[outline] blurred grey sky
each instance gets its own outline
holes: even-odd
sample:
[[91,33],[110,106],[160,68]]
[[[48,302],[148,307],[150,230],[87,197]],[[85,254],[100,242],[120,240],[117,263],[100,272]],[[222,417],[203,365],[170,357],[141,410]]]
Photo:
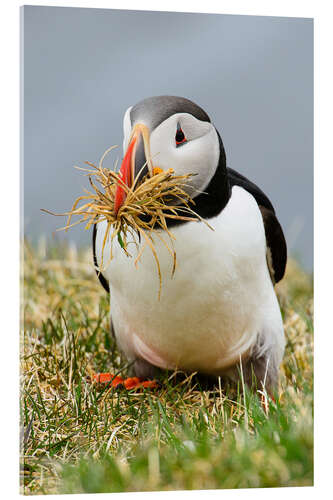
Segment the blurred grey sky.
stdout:
[[[153,95],[180,95],[193,100],[205,109],[221,134],[226,151],[228,165],[247,176],[264,190],[273,203],[286,235],[290,253],[298,255],[308,270],[313,269],[313,23],[311,19],[178,13],[28,6],[23,8],[24,118],[24,232],[32,241],[45,234],[49,240],[56,228],[63,225],[63,219],[41,213],[41,208],[62,212],[70,208],[74,199],[87,185],[86,179],[72,167],[75,163],[82,166],[85,160],[96,162],[108,147],[116,143],[120,146],[106,164],[111,166],[116,157],[122,156],[122,121],[125,110],[143,98]],[[66,233],[57,233],[57,239],[86,244],[91,242],[91,234],[78,227]]]

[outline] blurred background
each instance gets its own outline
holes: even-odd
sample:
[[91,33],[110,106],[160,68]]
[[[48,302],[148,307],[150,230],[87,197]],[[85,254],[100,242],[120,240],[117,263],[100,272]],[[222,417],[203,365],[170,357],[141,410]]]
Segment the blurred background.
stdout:
[[33,243],[41,239],[74,242],[79,245],[90,245],[92,235],[80,226],[65,232],[55,232],[66,220],[42,213],[41,207],[60,213],[70,208],[74,200],[89,183],[73,166],[87,161],[97,162],[105,150],[116,143],[119,147],[104,164],[111,167],[116,159],[122,157],[122,119],[126,109],[145,97],[164,94],[184,96],[194,101],[206,110],[222,137],[227,155],[227,164],[258,184],[272,201],[287,238],[289,254],[295,256],[308,271],[313,268],[313,19],[156,12],[26,6],[22,8],[22,70],[23,116],[22,120],[23,158],[23,223],[25,236]]

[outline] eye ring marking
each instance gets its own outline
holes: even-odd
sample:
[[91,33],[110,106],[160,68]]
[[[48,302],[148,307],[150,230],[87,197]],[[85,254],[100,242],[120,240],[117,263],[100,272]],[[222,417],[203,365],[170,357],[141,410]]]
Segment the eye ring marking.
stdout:
[[175,137],[176,147],[178,147],[182,145],[187,142],[187,140],[183,131],[180,125],[181,124],[177,124],[177,129]]

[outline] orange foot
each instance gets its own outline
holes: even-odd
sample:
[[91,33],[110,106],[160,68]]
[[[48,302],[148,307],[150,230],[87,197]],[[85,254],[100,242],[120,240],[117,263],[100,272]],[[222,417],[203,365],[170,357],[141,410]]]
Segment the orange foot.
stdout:
[[94,382],[105,384],[111,382],[112,387],[117,387],[123,386],[126,390],[141,388],[154,388],[158,387],[157,381],[153,380],[143,380],[138,377],[132,377],[124,379],[119,376],[115,376],[110,373],[98,373],[93,375],[92,380]]

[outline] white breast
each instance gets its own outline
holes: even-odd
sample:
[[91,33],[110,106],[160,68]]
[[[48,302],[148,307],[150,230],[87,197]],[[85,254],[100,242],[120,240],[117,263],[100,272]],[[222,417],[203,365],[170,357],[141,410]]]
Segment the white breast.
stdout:
[[[159,238],[154,238],[162,273],[162,288],[160,301],[158,297],[159,284],[156,264],[150,249],[146,247],[136,269],[133,262],[138,250],[132,245],[133,257],[128,259],[116,242],[113,246],[114,258],[103,272],[110,285],[110,298],[111,314],[118,343],[130,360],[138,356],[157,366],[217,374],[239,360],[239,356],[247,352],[269,322],[268,332],[281,331],[282,327],[280,312],[266,264],[266,246],[264,229],[261,214],[253,197],[240,187],[234,187],[231,198],[223,211],[208,222],[215,228],[214,232],[201,222],[189,222],[173,228],[172,232],[176,239],[174,243],[178,263],[175,275],[171,277],[172,263],[171,256]],[[101,250],[105,227],[101,222],[98,226],[96,242],[96,252],[99,265],[101,261]],[[109,255],[110,249],[107,245],[104,251],[104,263]]]

